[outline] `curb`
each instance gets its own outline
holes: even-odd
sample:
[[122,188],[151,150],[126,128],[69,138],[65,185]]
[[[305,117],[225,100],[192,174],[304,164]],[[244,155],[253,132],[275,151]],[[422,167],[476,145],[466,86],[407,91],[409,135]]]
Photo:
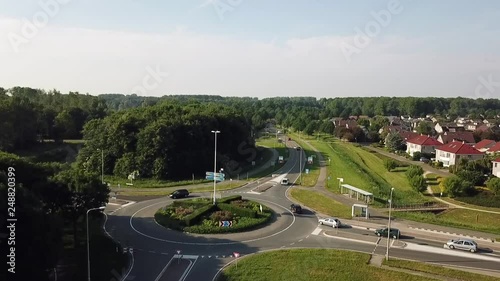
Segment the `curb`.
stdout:
[[479,240],[492,243],[495,243],[495,240],[491,238],[486,238],[474,236],[466,235],[457,233],[453,233],[449,232],[436,230],[423,228],[411,227],[410,225],[409,229],[413,229],[415,230],[442,234],[451,235],[468,238]]
[[343,240],[359,243],[370,244],[370,245],[374,245],[378,244],[376,242],[372,242],[360,240],[347,238],[336,236],[331,235],[327,234],[324,230],[323,235],[330,238],[331,238]]

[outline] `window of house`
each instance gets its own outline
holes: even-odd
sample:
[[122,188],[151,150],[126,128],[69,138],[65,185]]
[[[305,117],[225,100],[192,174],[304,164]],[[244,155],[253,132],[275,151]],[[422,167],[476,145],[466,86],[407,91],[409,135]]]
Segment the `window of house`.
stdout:
[[446,157],[450,158],[448,157],[450,157],[450,153],[446,153]]
[[496,168],[498,163],[494,163],[494,167]]

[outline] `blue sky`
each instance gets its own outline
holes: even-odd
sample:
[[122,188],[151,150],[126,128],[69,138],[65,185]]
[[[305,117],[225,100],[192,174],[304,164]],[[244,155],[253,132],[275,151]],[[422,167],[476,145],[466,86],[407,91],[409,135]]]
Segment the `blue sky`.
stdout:
[[[129,94],[133,92],[143,95],[184,94],[218,94],[226,96],[309,96],[324,97],[347,96],[434,96],[498,97],[500,90],[496,81],[500,81],[500,1],[462,1],[373,0],[335,1],[189,0],[180,1],[126,0],[63,0],[19,1],[0,0],[0,58],[4,66],[0,72],[0,86],[11,87],[16,85],[97,94],[115,92]],[[26,26],[45,15],[48,21],[39,25],[32,34],[25,33]],[[52,10],[46,11],[41,3],[51,3]],[[359,38],[366,38],[369,42],[359,43]],[[482,85],[486,79],[492,85]],[[376,14],[390,16],[377,18]]]

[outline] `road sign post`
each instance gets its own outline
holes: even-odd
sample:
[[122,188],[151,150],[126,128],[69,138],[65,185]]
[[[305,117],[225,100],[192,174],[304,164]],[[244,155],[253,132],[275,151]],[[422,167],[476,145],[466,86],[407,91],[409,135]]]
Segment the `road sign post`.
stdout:
[[240,253],[236,252],[233,253],[233,254],[236,260],[236,268],[237,270],[238,258],[240,257]]
[[180,264],[180,258],[181,260],[180,256],[181,258],[180,252],[181,254],[181,250],[178,250],[176,251],[178,255],[178,264]]

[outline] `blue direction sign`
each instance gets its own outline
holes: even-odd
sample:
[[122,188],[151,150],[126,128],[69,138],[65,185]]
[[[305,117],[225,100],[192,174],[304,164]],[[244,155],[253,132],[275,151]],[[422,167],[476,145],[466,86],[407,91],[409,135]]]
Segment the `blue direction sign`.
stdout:
[[222,227],[231,227],[232,225],[232,221],[219,221],[219,226]]
[[[215,180],[220,182],[226,180],[224,179],[226,178],[222,177],[217,176],[216,178],[215,176]],[[214,180],[214,176],[206,176],[206,179],[209,180]]]
[[214,174],[214,172],[206,172],[206,176],[213,176]]

